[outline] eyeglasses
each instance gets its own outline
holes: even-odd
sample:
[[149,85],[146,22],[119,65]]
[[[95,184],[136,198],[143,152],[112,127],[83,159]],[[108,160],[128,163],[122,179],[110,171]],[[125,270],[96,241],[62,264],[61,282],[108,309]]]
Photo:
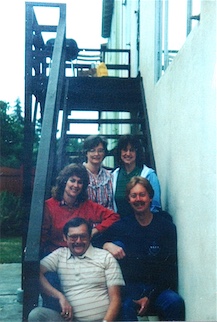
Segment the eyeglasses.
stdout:
[[87,234],[75,234],[73,235],[67,235],[67,237],[68,237],[70,241],[74,242],[78,240],[79,237],[81,241],[84,241],[88,239],[89,235]]
[[88,152],[92,154],[96,153],[98,154],[102,154],[106,151],[103,149],[97,149],[99,150],[94,149],[90,149]]

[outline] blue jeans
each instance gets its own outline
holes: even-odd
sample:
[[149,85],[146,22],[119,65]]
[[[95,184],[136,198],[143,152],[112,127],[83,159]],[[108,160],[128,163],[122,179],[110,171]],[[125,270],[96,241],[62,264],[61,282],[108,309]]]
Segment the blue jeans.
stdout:
[[[61,307],[58,299],[54,298],[43,293],[41,294],[43,301],[43,307],[48,308],[54,310],[58,312],[61,312]],[[55,288],[60,291],[61,291],[61,287],[59,278],[56,272],[47,272],[46,271],[45,276],[50,284]]]
[[[185,321],[185,306],[184,301],[179,294],[171,290],[164,290],[154,301],[150,301],[149,308],[146,315],[150,315],[154,313],[159,316],[160,320],[167,321]],[[135,304],[132,300],[137,300],[141,298],[142,294],[145,289],[152,289],[152,286],[140,283],[129,283],[123,288],[122,307],[120,321],[138,321],[137,314],[137,309]]]

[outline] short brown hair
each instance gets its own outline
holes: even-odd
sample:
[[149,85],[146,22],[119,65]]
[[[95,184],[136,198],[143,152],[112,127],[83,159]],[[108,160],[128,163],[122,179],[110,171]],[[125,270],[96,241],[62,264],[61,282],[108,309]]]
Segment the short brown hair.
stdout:
[[137,185],[138,184],[142,185],[147,191],[149,195],[149,196],[152,200],[154,195],[154,190],[151,185],[149,181],[145,178],[140,176],[134,176],[134,178],[133,176],[128,184],[127,183],[126,190],[126,194],[127,200],[129,200],[129,196],[131,189]]
[[84,153],[86,153],[92,149],[96,147],[101,143],[105,152],[106,155],[107,153],[107,143],[106,139],[102,136],[96,135],[90,135],[84,140],[83,147]]

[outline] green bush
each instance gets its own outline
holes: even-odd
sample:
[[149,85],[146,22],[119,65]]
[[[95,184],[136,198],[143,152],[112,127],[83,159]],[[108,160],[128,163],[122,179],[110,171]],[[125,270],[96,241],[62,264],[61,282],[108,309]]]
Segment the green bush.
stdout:
[[22,228],[24,217],[24,209],[22,199],[21,197],[14,194],[6,191],[2,191],[1,193],[0,191],[0,219],[1,235],[4,236],[20,236],[22,233]]
[[22,261],[22,238],[20,237],[6,237],[4,238],[0,238],[0,245],[1,249],[0,258],[0,264],[5,263],[21,263]]

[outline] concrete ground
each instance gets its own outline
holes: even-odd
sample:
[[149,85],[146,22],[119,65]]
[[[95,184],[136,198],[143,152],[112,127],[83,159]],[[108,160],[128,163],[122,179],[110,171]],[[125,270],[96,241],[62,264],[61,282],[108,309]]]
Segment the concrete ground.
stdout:
[[22,310],[23,308],[22,303],[18,302],[20,294],[19,290],[21,287],[21,264],[0,264],[0,321],[5,322],[22,322]]

